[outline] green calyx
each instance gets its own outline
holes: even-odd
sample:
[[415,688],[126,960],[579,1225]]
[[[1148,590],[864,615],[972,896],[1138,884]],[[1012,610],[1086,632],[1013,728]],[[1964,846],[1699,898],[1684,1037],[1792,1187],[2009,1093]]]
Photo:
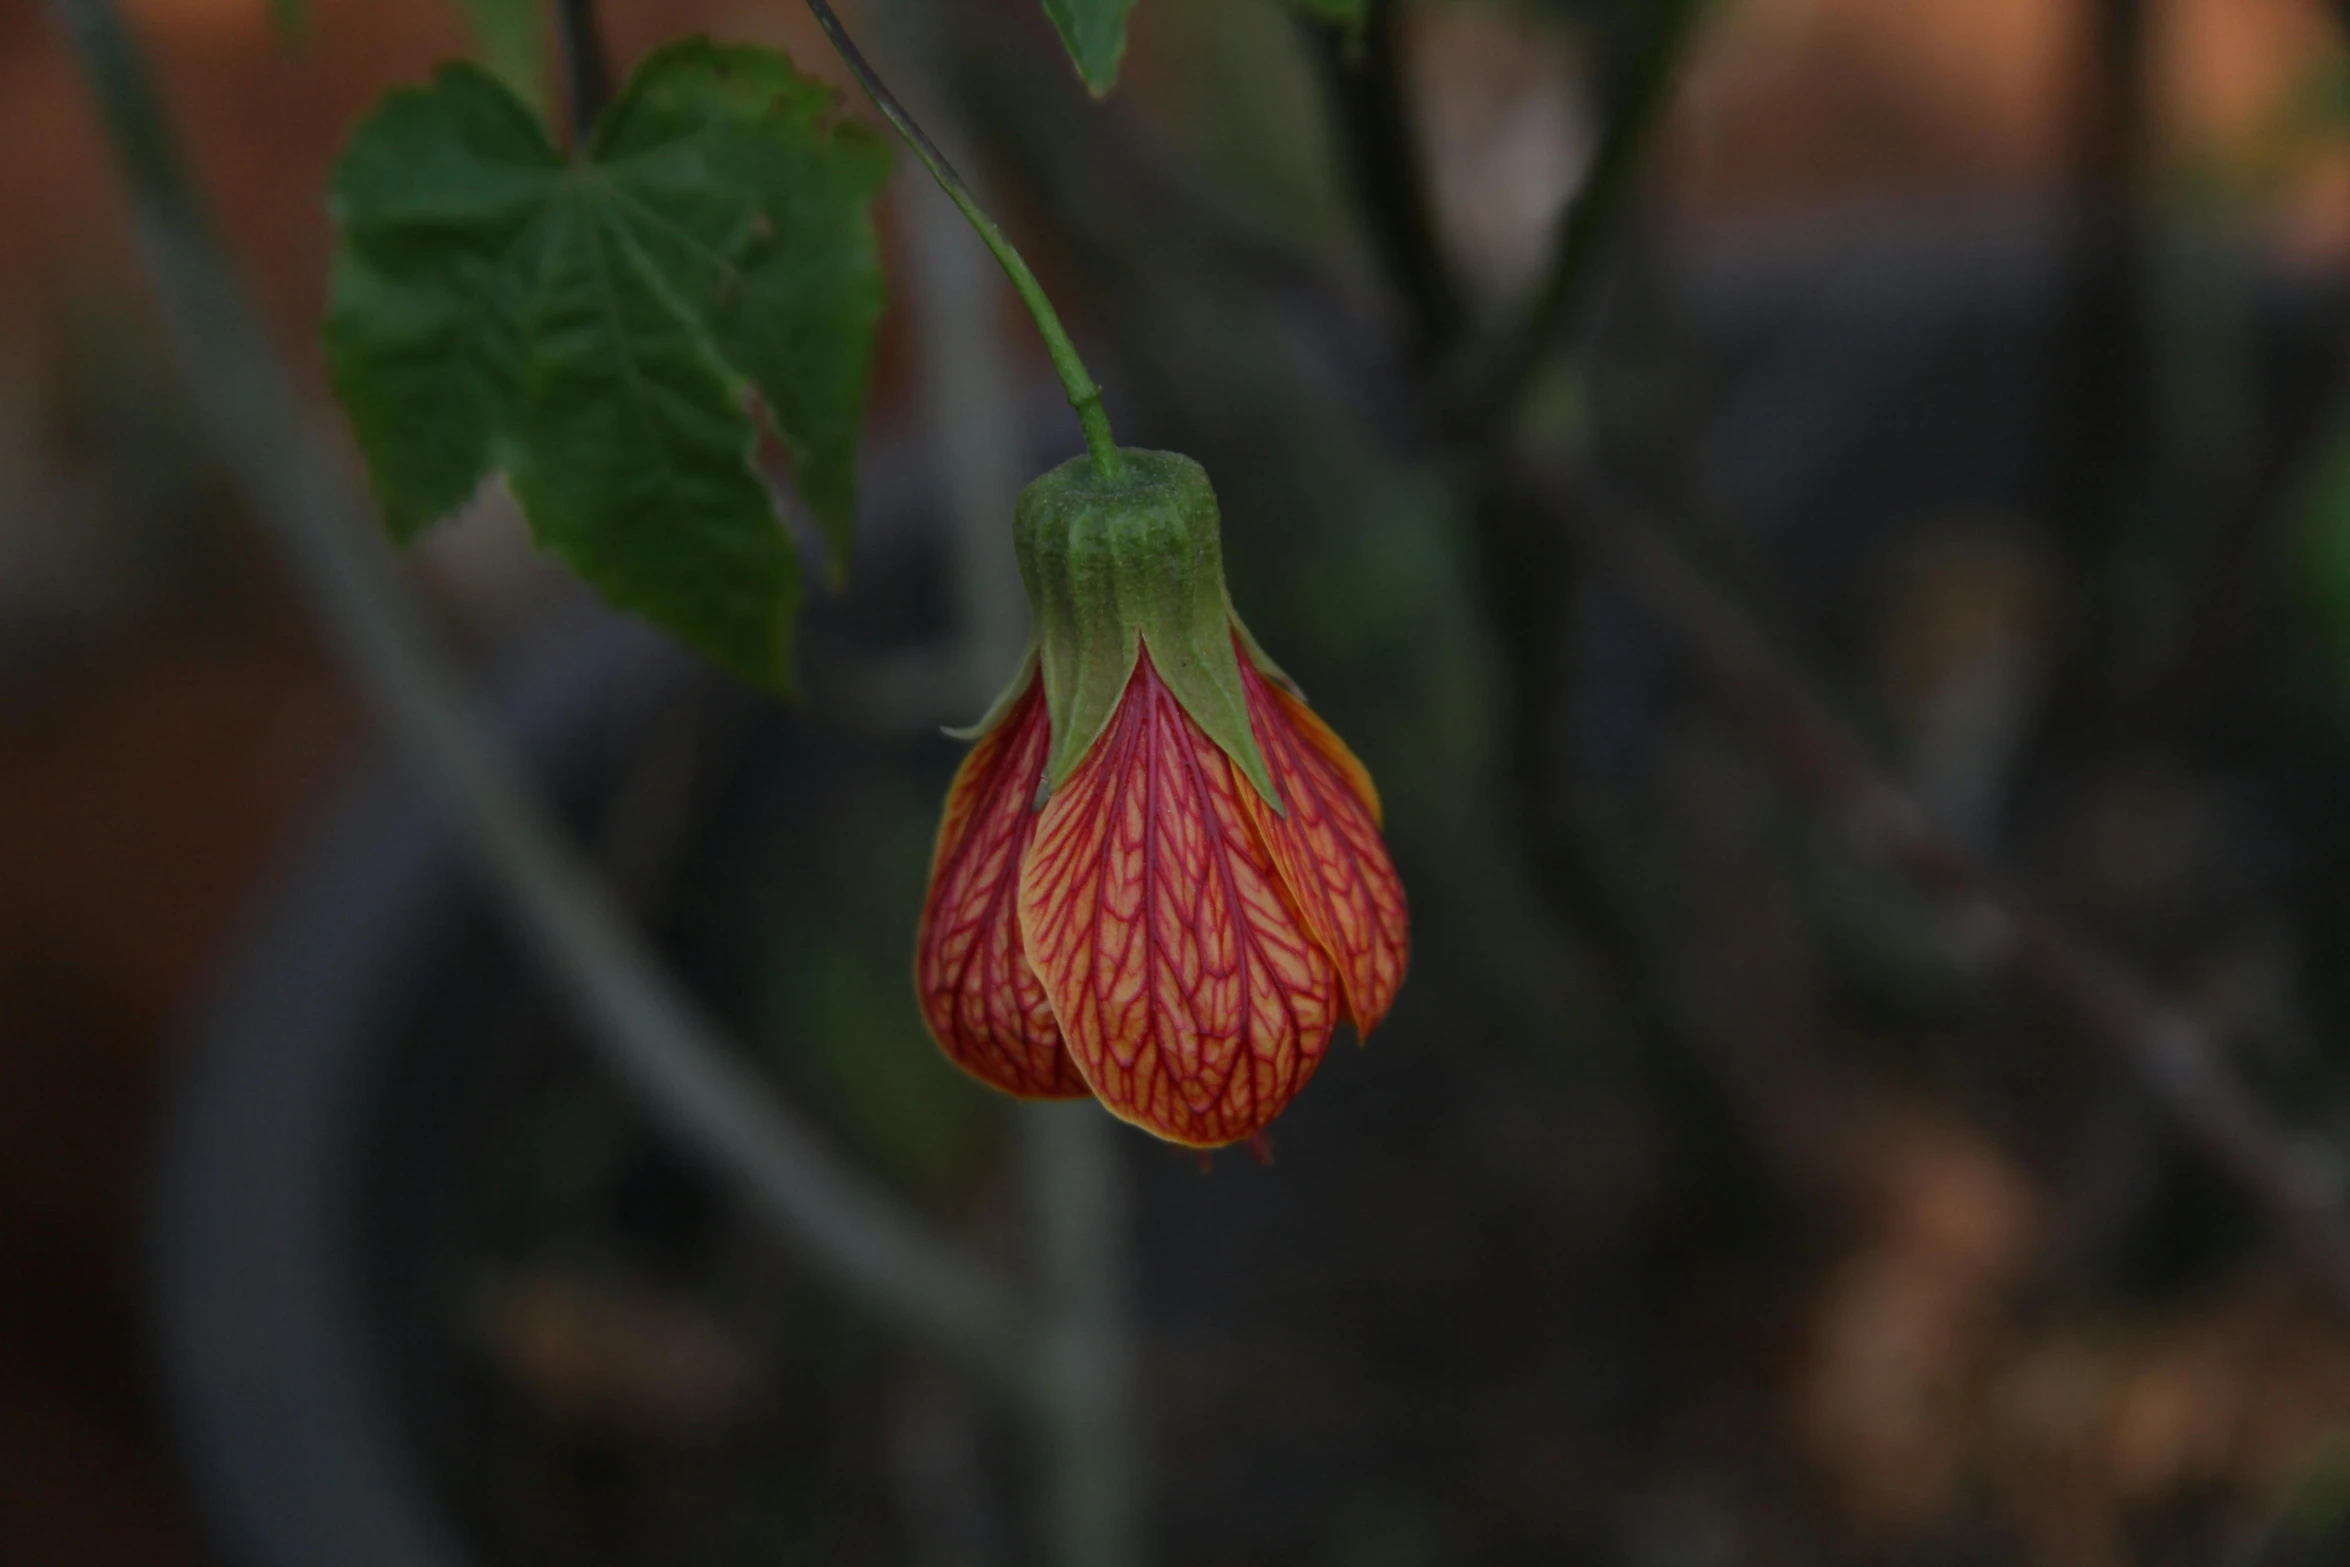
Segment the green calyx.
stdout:
[[1277,812],[1283,807],[1251,730],[1221,562],[1219,507],[1200,464],[1179,454],[1125,448],[1121,477],[1105,480],[1091,458],[1075,458],[1034,480],[1020,496],[1014,519],[1015,545],[1031,608],[1052,736],[1044,782],[1046,794],[1062,784],[1107,728],[1135,668],[1139,651],[1147,645],[1155,671],[1179,703]]

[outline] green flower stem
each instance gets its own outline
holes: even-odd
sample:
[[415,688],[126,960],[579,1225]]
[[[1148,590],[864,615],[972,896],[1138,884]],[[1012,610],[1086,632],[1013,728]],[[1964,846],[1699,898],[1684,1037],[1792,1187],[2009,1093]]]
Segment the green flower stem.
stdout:
[[1030,1409],[1045,1399],[1029,1312],[1001,1280],[958,1254],[887,1195],[842,1165],[658,964],[536,799],[512,760],[472,712],[458,679],[423,634],[336,452],[316,430],[222,253],[173,139],[144,60],[112,0],[49,0],[50,10],[73,49],[117,158],[153,283],[212,443],[296,569],[348,668],[457,815],[524,937],[605,1063],[669,1135],[721,1175],[815,1267],[901,1328]]
[[[1037,1469],[1037,1555],[1049,1567],[1144,1567],[1148,1494],[1135,1392],[1131,1281],[1133,1217],[1119,1145],[1123,1129],[1093,1101],[1022,1104],[1018,1114],[1034,1270],[1030,1287],[1041,1338],[1040,1394],[1029,1424]],[[1001,288],[988,261],[964,242],[949,204],[924,194],[908,214],[913,250],[907,285],[959,560],[955,574],[963,596],[960,666],[988,683],[965,694],[971,712],[982,710],[1007,671],[1023,659],[1029,638],[1026,598],[1002,527],[1024,485],[1009,326],[1000,317]],[[892,54],[900,81],[922,100],[949,43],[932,14],[939,0],[896,0],[864,11]]]
[[1091,378],[1043,288],[1016,248],[979,204],[967,183],[883,82],[848,33],[828,0],[806,0],[808,8],[864,91],[967,220],[1005,272],[1034,321],[1081,426],[1096,472],[1106,481],[1124,479],[1124,462],[1114,439],[1098,386]]

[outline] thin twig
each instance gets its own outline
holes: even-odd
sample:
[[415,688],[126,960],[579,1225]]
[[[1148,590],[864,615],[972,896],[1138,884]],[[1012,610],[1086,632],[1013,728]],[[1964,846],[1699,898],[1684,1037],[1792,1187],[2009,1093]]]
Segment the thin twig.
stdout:
[[1432,211],[1417,130],[1408,108],[1399,51],[1399,0],[1371,0],[1358,27],[1301,16],[1319,56],[1370,238],[1403,299],[1414,325],[1414,354],[1424,363],[1438,362],[1452,350],[1468,322],[1461,289],[1444,249]]
[[457,679],[423,635],[336,454],[307,418],[243,291],[230,273],[166,123],[145,62],[111,0],[49,0],[115,147],[154,286],[216,448],[300,574],[342,656],[393,732],[453,806],[523,935],[615,1075],[637,1092],[654,1118],[691,1153],[707,1161],[821,1272],[988,1383],[1025,1400],[1033,1394],[1031,1332],[1010,1290],[932,1235],[884,1194],[845,1169],[681,991],[619,917],[608,895],[541,809],[515,766],[474,714]]
[[1484,361],[1471,364],[1471,377],[1457,414],[1460,428],[1501,440],[1551,346],[1575,322],[1590,294],[1618,218],[1634,189],[1672,95],[1706,0],[1653,0],[1648,32],[1637,45],[1588,168],[1561,215],[1541,284],[1522,316],[1505,327]]
[[558,27],[565,59],[569,117],[575,146],[586,148],[598,119],[611,98],[613,77],[608,50],[604,43],[595,0],[556,0]]
[[2228,1064],[2208,1030],[2160,998],[2123,963],[2030,894],[2002,884],[1929,828],[1922,810],[1856,745],[1803,675],[1723,589],[1698,571],[1650,520],[1594,495],[1553,495],[1551,511],[1579,539],[1601,571],[1666,629],[1784,770],[1814,794],[1861,849],[1896,870],[1949,912],[1982,961],[2039,987],[2153,1093],[2192,1141],[2253,1199],[2345,1308],[2350,1311],[2350,1222],[2341,1205],[2333,1159],[2277,1123]]
[[2130,630],[2123,591],[2123,549],[2129,542],[2133,479],[2149,457],[2146,228],[2141,192],[2149,118],[2150,54],[2146,0],[2084,0],[2073,155],[2071,228],[2066,266],[2058,427],[2050,505],[2064,555],[2074,622],[2041,732],[2062,750],[2078,751],[2087,735],[2114,728]]

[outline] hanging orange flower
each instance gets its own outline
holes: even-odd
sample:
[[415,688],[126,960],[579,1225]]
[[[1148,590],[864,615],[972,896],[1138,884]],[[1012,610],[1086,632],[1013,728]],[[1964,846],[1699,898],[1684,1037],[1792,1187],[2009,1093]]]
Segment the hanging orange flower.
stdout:
[[1341,1018],[1365,1034],[1387,1014],[1409,954],[1405,900],[1381,836],[1379,800],[1367,773],[1238,625],[1223,587],[1215,501],[1199,465],[1170,453],[1126,452],[1128,474],[1109,484],[1081,461],[1047,474],[1023,495],[1014,530],[1038,631],[1036,652],[982,725],[948,795],[918,937],[917,983],[925,1018],[947,1055],[983,1081],[1022,1098],[1098,1097],[1112,1112],[1170,1141],[1207,1148],[1251,1137],[1284,1108],[1312,1074]]

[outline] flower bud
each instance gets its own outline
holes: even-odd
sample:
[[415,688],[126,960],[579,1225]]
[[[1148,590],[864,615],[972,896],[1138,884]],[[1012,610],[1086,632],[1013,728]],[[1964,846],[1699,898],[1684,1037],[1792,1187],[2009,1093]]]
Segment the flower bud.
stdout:
[[1365,1035],[1386,1015],[1408,962],[1408,918],[1368,774],[1267,659],[1233,614],[1223,581],[1216,499],[1200,465],[1175,454],[1127,451],[1121,478],[1104,481],[1089,458],[1065,464],[1032,483],[1018,503],[1014,539],[1035,622],[1035,652],[982,724],[946,801],[917,943],[916,982],[925,1017],[948,1057],[985,1082],[1025,1098],[1095,1095],[1110,1111],[1170,1141],[1207,1148],[1253,1137],[1303,1089],[1341,1020]]

